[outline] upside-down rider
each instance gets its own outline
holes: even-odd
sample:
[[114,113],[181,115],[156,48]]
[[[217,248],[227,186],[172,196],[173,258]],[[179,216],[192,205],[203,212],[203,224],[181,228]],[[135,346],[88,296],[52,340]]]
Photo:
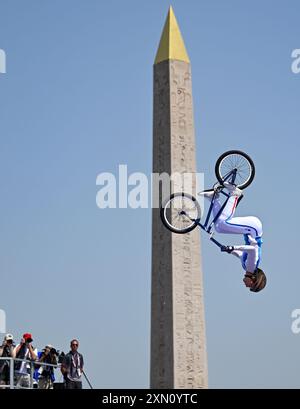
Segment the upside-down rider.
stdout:
[[267,279],[262,269],[258,268],[261,258],[262,232],[262,223],[258,218],[253,216],[239,217],[233,217],[236,209],[237,205],[243,196],[242,190],[236,186],[228,182],[223,182],[223,186],[215,185],[213,189],[205,190],[199,194],[211,200],[215,193],[213,208],[214,217],[216,217],[220,210],[222,205],[219,199],[219,191],[225,187],[228,192],[228,198],[226,204],[214,225],[215,230],[219,233],[232,234],[244,234],[245,245],[239,246],[222,246],[221,251],[227,252],[239,258],[245,271],[244,280],[245,286],[250,288],[250,291],[257,292],[261,291],[266,285]]

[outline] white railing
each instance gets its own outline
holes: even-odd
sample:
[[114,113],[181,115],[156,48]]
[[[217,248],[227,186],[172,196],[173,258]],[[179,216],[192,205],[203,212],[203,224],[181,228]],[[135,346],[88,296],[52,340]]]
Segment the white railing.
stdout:
[[61,364],[52,364],[44,362],[41,362],[37,360],[30,360],[17,358],[7,357],[0,357],[0,364],[2,360],[3,361],[7,362],[9,365],[9,384],[0,384],[0,389],[14,389],[16,388],[15,381],[15,376],[20,374],[21,375],[23,374],[18,372],[14,370],[14,362],[17,361],[26,362],[26,371],[28,369],[27,365],[30,365],[30,372],[28,373],[24,373],[24,375],[29,374],[30,376],[30,384],[29,388],[17,386],[18,390],[19,388],[26,389],[33,389],[34,381],[34,373],[37,368],[37,367],[44,366],[49,367],[53,367],[53,369],[60,368]]

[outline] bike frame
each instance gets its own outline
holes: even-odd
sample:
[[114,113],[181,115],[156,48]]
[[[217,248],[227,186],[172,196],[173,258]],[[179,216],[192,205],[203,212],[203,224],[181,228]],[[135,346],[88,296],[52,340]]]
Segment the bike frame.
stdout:
[[[222,248],[225,246],[215,239],[213,237],[212,227],[219,217],[223,211],[227,203],[229,196],[227,193],[223,192],[223,191],[224,186],[219,192],[220,193],[227,197],[216,216],[215,216],[211,222],[209,222],[211,217],[212,211],[217,193],[216,191],[215,191],[211,201],[210,205],[204,224],[200,223],[199,219],[195,220],[196,224],[206,232],[211,235],[210,236],[210,240],[218,246],[218,247]],[[227,181],[231,176],[231,180],[230,183],[234,184],[236,177],[237,169],[234,169],[225,176],[223,182]]]

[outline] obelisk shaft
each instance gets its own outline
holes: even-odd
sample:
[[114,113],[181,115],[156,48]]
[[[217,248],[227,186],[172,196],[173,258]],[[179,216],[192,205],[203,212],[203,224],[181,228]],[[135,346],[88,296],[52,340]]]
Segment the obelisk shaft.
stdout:
[[[151,365],[150,384],[151,388],[207,388],[207,369],[206,346],[200,238],[198,230],[182,235],[172,233],[163,226],[159,214],[159,209],[153,209],[152,220],[152,283],[151,316]],[[172,40],[182,41],[181,36],[174,37],[178,28],[172,9],[170,9],[154,67],[154,110],[153,133],[153,173],[196,173],[195,145],[193,111],[191,73],[190,65],[184,45],[180,44],[176,55],[176,46]]]

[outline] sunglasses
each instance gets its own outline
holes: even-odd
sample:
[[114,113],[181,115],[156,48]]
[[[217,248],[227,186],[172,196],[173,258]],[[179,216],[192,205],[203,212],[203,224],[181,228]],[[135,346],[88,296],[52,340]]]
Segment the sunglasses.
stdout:
[[70,344],[73,346],[78,346],[78,344],[72,343],[74,344]]

